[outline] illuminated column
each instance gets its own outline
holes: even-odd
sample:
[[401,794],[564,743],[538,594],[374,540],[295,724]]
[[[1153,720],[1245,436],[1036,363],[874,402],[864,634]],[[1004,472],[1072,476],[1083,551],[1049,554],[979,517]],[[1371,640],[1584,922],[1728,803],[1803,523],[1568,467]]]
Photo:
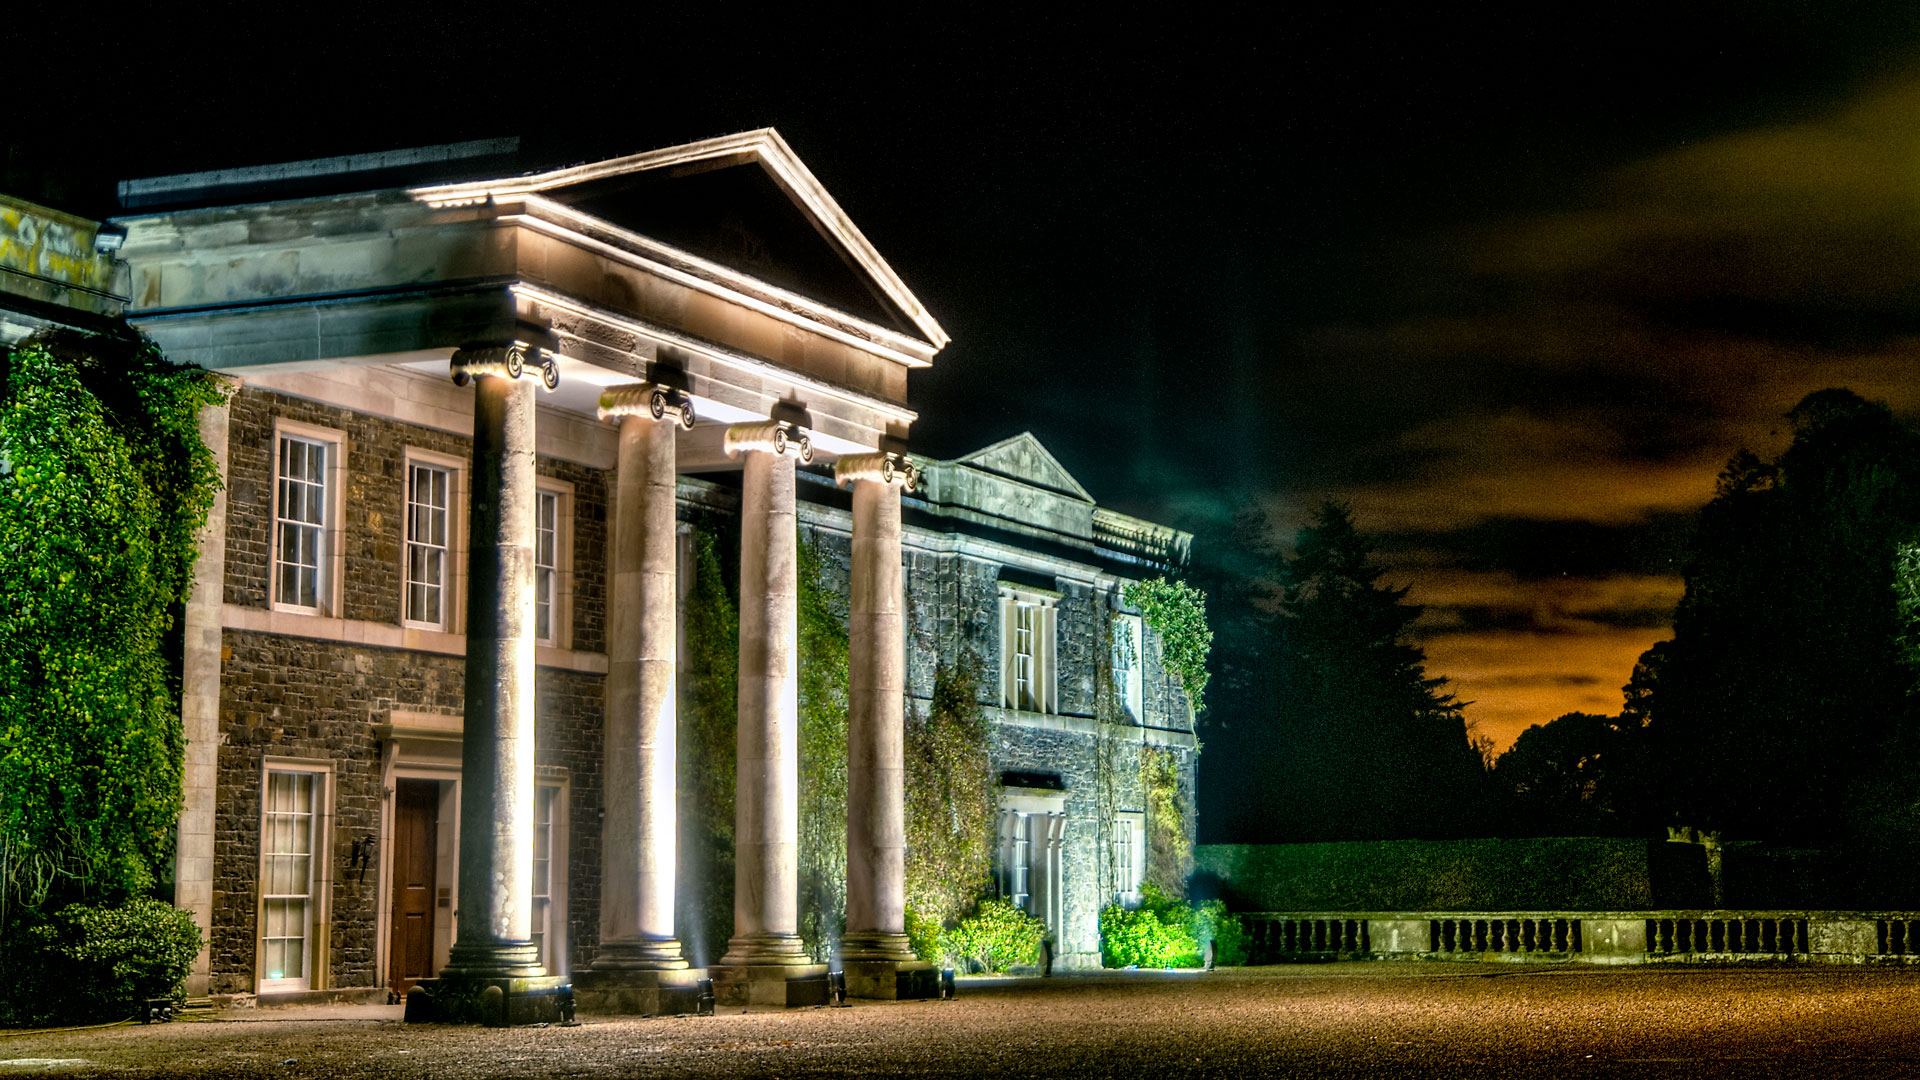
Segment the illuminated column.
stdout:
[[620,417],[612,557],[613,575],[609,622],[609,665],[605,722],[605,802],[600,949],[592,964],[595,971],[622,969],[679,969],[687,967],[674,927],[676,835],[676,649],[677,616],[675,479],[677,415],[654,417],[649,402],[651,387],[642,386],[611,388],[600,397],[601,419]]
[[223,602],[229,407],[223,403],[203,406],[198,413],[199,434],[216,462],[220,482],[204,526],[198,535],[192,587],[183,612],[184,641],[181,716],[186,745],[182,781],[183,807],[178,821],[174,906],[190,912],[202,935],[202,944],[185,982],[188,998],[206,997],[209,987],[214,834],[222,647],[221,611]]
[[735,933],[720,964],[729,967],[807,965],[797,931],[797,554],[794,444],[782,424],[772,423],[733,426],[725,434],[727,454],[744,458],[741,528],[736,817]]
[[894,455],[879,453],[842,457],[836,464],[836,479],[853,487],[851,592],[849,622],[849,715],[847,736],[848,802],[846,931],[841,955],[850,963],[862,961],[908,962],[915,959],[904,931],[904,709],[905,675],[900,495],[912,476],[904,461]]
[[442,976],[480,977],[544,976],[531,935],[531,883],[535,784],[534,611],[534,379],[517,377],[522,363],[517,348],[462,349],[453,360],[456,381],[475,379],[475,394],[460,832],[457,937]]

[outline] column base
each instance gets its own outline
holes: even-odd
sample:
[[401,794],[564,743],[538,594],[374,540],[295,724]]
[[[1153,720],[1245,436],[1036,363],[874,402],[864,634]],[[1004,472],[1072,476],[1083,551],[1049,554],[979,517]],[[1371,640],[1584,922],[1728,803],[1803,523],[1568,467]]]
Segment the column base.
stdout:
[[572,1022],[575,1005],[568,976],[519,977],[453,974],[443,973],[440,978],[420,981],[408,991],[404,1019],[409,1023],[481,1024],[492,1027]]
[[881,960],[902,963],[912,962],[918,959],[907,936],[903,933],[876,931],[847,932],[841,943],[840,956],[849,961]]
[[846,960],[843,965],[848,997],[865,999],[894,1000],[936,999],[939,995],[939,972],[930,964],[922,961],[866,960]]
[[726,951],[719,962],[726,966],[806,966],[812,963],[799,936],[793,933],[758,932],[734,936],[729,940]]
[[592,1014],[650,1016],[698,1013],[698,982],[707,977],[707,969],[682,967],[677,969],[608,969],[597,967],[573,976],[574,1000],[579,1011]]
[[826,964],[731,965],[721,964],[710,969],[717,1004],[729,1006],[763,1005],[781,1007],[801,1007],[822,1006],[830,1003]]
[[602,942],[591,964],[592,970],[679,970],[689,968],[680,943],[676,938],[640,938]]

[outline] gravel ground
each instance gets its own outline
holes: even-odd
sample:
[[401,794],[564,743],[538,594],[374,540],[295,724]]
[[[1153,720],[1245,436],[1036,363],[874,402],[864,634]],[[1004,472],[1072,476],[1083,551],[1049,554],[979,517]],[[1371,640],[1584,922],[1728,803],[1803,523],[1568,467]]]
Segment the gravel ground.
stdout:
[[790,1077],[850,1075],[1057,1077],[1293,1076],[1302,1077],[1920,1077],[1920,972],[1890,969],[1639,969],[1457,965],[1360,964],[1193,974],[1136,973],[963,983],[959,1000],[787,1011],[725,1010],[716,1018],[597,1019],[569,1028],[498,1030],[401,1024],[395,1008],[266,1010],[161,1025],[0,1035],[0,1076],[54,1073],[85,1076],[465,1078],[559,1076]]

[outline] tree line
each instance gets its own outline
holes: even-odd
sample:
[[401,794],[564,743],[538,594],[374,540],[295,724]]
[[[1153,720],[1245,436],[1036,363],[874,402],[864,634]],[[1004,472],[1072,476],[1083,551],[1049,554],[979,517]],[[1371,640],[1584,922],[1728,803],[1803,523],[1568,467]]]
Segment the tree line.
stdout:
[[1420,612],[1403,589],[1384,585],[1370,545],[1344,506],[1328,503],[1298,535],[1290,558],[1273,551],[1262,514],[1245,514],[1194,569],[1206,581],[1218,643],[1214,705],[1210,713],[1202,822],[1210,840],[1282,842],[1494,835],[1666,836],[1668,829],[1860,854],[1862,865],[1911,864],[1888,851],[1920,853],[1920,472],[1920,437],[1881,404],[1831,388],[1809,395],[1787,414],[1793,441],[1773,462],[1742,449],[1727,465],[1694,530],[1672,636],[1638,658],[1614,715],[1571,713],[1531,728],[1494,761],[1439,678],[1430,675],[1411,629]]

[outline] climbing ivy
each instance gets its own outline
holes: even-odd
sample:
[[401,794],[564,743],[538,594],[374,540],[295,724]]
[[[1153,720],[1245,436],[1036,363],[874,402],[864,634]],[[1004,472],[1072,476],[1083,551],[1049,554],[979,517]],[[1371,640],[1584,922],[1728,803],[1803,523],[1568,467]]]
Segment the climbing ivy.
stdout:
[[0,900],[37,908],[52,895],[113,898],[149,888],[169,854],[178,813],[184,741],[179,715],[179,678],[169,640],[191,584],[196,536],[219,488],[217,464],[197,434],[199,408],[223,401],[224,389],[206,371],[169,365],[151,344],[62,336],[32,340],[0,358],[4,369],[4,408],[0,412]]
[[711,531],[696,531],[693,538],[692,584],[684,610],[683,702],[678,743],[678,786],[680,797],[680,871],[678,875],[678,931],[697,966],[717,962],[733,930],[733,909],[738,637],[737,607],[727,589],[716,539]]
[[847,809],[848,633],[845,613],[835,602],[840,595],[825,581],[826,566],[814,545],[803,541],[798,546],[797,599],[798,688],[799,934],[814,961],[827,963],[844,930],[846,889]]
[[1192,844],[1187,818],[1180,796],[1179,763],[1174,750],[1143,744],[1139,748],[1140,782],[1146,808],[1147,854],[1146,880],[1172,899],[1183,899],[1186,894],[1186,882],[1192,870]]
[[922,960],[938,959],[940,930],[955,926],[974,906],[990,885],[992,850],[998,793],[988,757],[988,726],[979,701],[978,658],[970,654],[955,665],[937,664],[931,700],[923,713],[909,709],[905,729],[906,899],[909,936]]
[[1204,691],[1210,677],[1207,667],[1213,636],[1206,621],[1204,592],[1183,582],[1157,577],[1151,580],[1128,583],[1121,592],[1125,600],[1141,610],[1145,622],[1162,640],[1162,665],[1179,680],[1194,713],[1198,714],[1204,705]]

